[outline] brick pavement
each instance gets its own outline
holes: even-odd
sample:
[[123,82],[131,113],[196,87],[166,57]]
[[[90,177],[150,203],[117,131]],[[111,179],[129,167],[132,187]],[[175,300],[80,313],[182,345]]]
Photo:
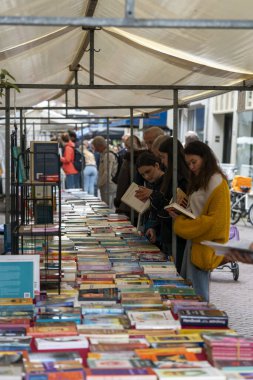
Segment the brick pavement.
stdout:
[[[232,272],[226,269],[220,271],[216,270],[212,272],[210,286],[210,302],[214,303],[218,308],[226,311],[229,315],[230,327],[235,329],[239,333],[245,336],[253,336],[253,278],[252,274],[253,270],[253,266],[241,263],[239,263],[239,280],[234,282]],[[251,239],[253,242],[253,226],[247,223],[247,225],[240,221],[237,226],[240,233],[240,239]]]

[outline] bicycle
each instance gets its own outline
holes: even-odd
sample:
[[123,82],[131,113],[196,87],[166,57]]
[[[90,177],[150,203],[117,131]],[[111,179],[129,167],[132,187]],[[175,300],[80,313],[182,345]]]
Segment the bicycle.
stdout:
[[247,217],[247,221],[251,223],[253,226],[253,196],[250,196],[249,191],[250,191],[250,187],[244,186],[240,186],[242,192],[238,192],[231,190],[231,224],[233,225],[237,223],[241,218],[243,218]]

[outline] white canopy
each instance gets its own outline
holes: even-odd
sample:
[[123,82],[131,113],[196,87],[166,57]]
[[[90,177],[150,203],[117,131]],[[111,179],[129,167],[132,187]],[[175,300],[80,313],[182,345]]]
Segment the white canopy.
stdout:
[[[187,86],[191,85],[220,86],[240,85],[244,82],[253,78],[253,29],[201,29],[104,27],[100,30],[95,30],[95,47],[94,72],[94,85],[174,85]],[[79,64],[78,84],[89,85],[90,73],[89,49],[89,33],[81,27],[68,26],[0,25],[0,67],[9,71],[19,84],[74,84],[74,72],[69,70]],[[252,0],[190,0],[135,0],[134,17],[140,19],[172,19],[195,20],[202,19],[247,20],[253,9]],[[125,14],[125,0],[1,0],[0,16],[67,17],[123,18]],[[78,106],[83,108],[102,106],[110,107],[125,106],[136,106],[135,113],[156,111],[162,106],[167,107],[173,105],[173,91],[168,89],[85,89],[78,90]],[[65,94],[61,89],[29,88],[16,95],[16,106],[34,106],[43,100],[58,99],[64,102]],[[187,89],[179,91],[179,104],[213,95],[215,91],[194,90]],[[129,109],[122,109],[93,110],[95,114],[106,116],[122,116],[129,115]],[[75,90],[68,90],[68,106],[75,106]]]

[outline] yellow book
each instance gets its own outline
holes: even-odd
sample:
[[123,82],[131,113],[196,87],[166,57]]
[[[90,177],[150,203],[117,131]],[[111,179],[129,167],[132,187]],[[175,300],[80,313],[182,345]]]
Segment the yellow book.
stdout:
[[203,328],[204,329],[200,328],[196,329],[192,328],[193,329],[182,329],[178,330],[178,334],[184,334],[182,335],[189,334],[196,334],[211,333],[216,333],[223,334],[221,333],[231,334],[235,334],[237,335],[236,331],[232,329],[217,329],[211,328],[213,329]]
[[32,305],[33,303],[33,299],[31,298],[0,298],[0,306],[4,306],[11,305],[15,306],[18,305]]
[[174,344],[179,343],[199,343],[203,342],[203,341],[202,337],[198,334],[194,333],[195,334],[179,334],[177,335],[173,334],[169,334],[165,336],[164,335],[160,336],[161,335],[151,336],[147,335],[146,338],[147,339],[149,343],[158,343],[165,344],[170,343]]

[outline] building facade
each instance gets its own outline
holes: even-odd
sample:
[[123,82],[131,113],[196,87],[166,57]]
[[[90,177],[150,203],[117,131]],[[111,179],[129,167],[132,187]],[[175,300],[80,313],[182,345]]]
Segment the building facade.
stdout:
[[[220,163],[224,164],[224,167],[236,168],[237,174],[253,177],[253,91],[245,92],[231,92],[189,104],[189,108],[179,109],[179,124],[178,137],[184,143],[184,135],[188,130],[192,130],[196,132],[201,140],[209,144],[214,151]],[[171,128],[173,124],[173,111],[169,111],[168,122]]]

